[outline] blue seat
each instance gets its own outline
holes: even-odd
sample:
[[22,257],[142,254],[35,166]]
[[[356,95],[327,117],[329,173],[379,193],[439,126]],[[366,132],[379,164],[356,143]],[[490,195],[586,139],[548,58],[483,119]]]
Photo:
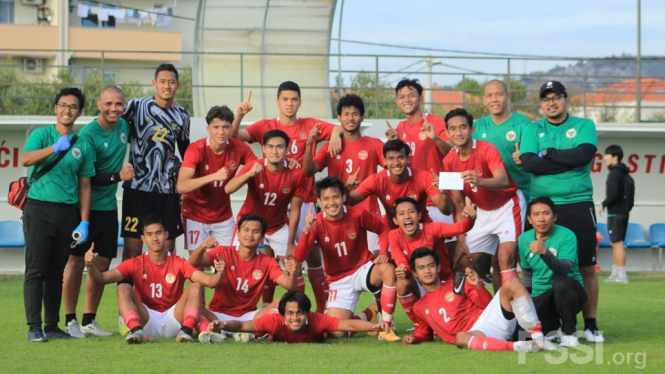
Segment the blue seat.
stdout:
[[608,231],[607,224],[603,223],[598,223],[597,226],[597,232],[598,232],[603,236],[603,240],[598,245],[602,248],[611,248],[611,244]]
[[649,236],[653,248],[658,250],[658,266],[660,271],[662,271],[662,251],[665,246],[665,223],[655,223],[650,226],[649,231]]
[[0,224],[0,247],[25,247],[25,239],[23,229],[23,223],[16,221],[2,221]]
[[124,245],[124,239],[121,235],[122,229],[121,222],[119,222],[118,229],[118,235],[117,246],[119,247],[123,247]]
[[651,248],[651,242],[647,240],[645,232],[641,225],[634,223],[629,223],[628,226],[624,243],[625,248]]

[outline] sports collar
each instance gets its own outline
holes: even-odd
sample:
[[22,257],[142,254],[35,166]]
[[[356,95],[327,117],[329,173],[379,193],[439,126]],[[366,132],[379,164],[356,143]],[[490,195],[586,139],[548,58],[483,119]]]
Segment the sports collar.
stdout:
[[[206,145],[209,146],[210,146],[210,137],[206,138]],[[227,139],[226,143],[227,145],[229,144],[229,140]]]
[[[347,209],[346,205],[343,205],[343,212],[346,213],[347,213]],[[326,218],[327,216],[325,211],[323,211],[323,217]]]
[[[288,164],[286,160],[282,161],[284,162],[284,167],[288,167]],[[264,166],[267,166],[267,159],[264,159]]]
[[[412,176],[412,171],[410,167],[407,167],[409,175],[410,176]],[[385,171],[386,169],[388,177],[390,177],[391,173],[390,175],[390,170],[386,168]]]
[[[476,139],[473,139],[473,144],[472,148],[475,149],[476,149],[476,145],[477,145]],[[455,147],[456,152],[459,153],[459,148],[457,147]]]

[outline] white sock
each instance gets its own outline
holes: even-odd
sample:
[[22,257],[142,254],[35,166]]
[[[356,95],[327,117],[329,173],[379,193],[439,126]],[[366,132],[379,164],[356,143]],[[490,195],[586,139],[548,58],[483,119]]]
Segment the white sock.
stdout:
[[625,266],[621,267],[616,266],[618,277],[622,278],[626,278],[627,276],[625,268]]

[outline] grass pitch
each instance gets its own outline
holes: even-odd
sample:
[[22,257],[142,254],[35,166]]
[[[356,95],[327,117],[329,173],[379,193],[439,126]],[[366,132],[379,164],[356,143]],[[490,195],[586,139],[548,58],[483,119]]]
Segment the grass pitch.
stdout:
[[[291,345],[266,341],[244,344],[231,341],[221,345],[180,344],[172,340],[152,340],[148,344],[128,346],[117,332],[117,310],[114,284],[107,287],[97,318],[102,328],[115,333],[113,337],[63,341],[54,340],[42,345],[28,342],[22,295],[23,276],[19,275],[0,275],[0,329],[4,342],[0,351],[0,369],[2,373],[47,372],[63,373],[76,372],[129,372],[152,373],[179,372],[289,373],[441,373],[554,372],[558,373],[583,372],[636,372],[665,373],[665,273],[629,273],[631,284],[603,284],[608,273],[602,273],[598,323],[607,339],[604,344],[589,344],[582,340],[580,349],[562,349],[556,352],[522,355],[512,352],[469,352],[438,341],[412,346],[382,342],[363,333],[346,340],[332,340],[319,344],[299,344]],[[399,306],[396,315],[396,322],[401,331],[412,326]],[[370,294],[364,294],[359,304],[360,309],[374,300]],[[78,318],[82,316],[83,293],[79,299]],[[213,293],[208,289],[208,301]],[[577,327],[582,327],[581,316]]]

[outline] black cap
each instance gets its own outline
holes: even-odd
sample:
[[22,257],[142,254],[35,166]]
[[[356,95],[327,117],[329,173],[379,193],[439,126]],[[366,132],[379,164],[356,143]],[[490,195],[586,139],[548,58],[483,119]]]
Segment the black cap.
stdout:
[[549,92],[553,92],[559,95],[564,95],[562,96],[567,97],[567,93],[565,88],[561,82],[557,81],[549,81],[547,82],[541,86],[540,91],[540,99],[544,98],[548,91]]

